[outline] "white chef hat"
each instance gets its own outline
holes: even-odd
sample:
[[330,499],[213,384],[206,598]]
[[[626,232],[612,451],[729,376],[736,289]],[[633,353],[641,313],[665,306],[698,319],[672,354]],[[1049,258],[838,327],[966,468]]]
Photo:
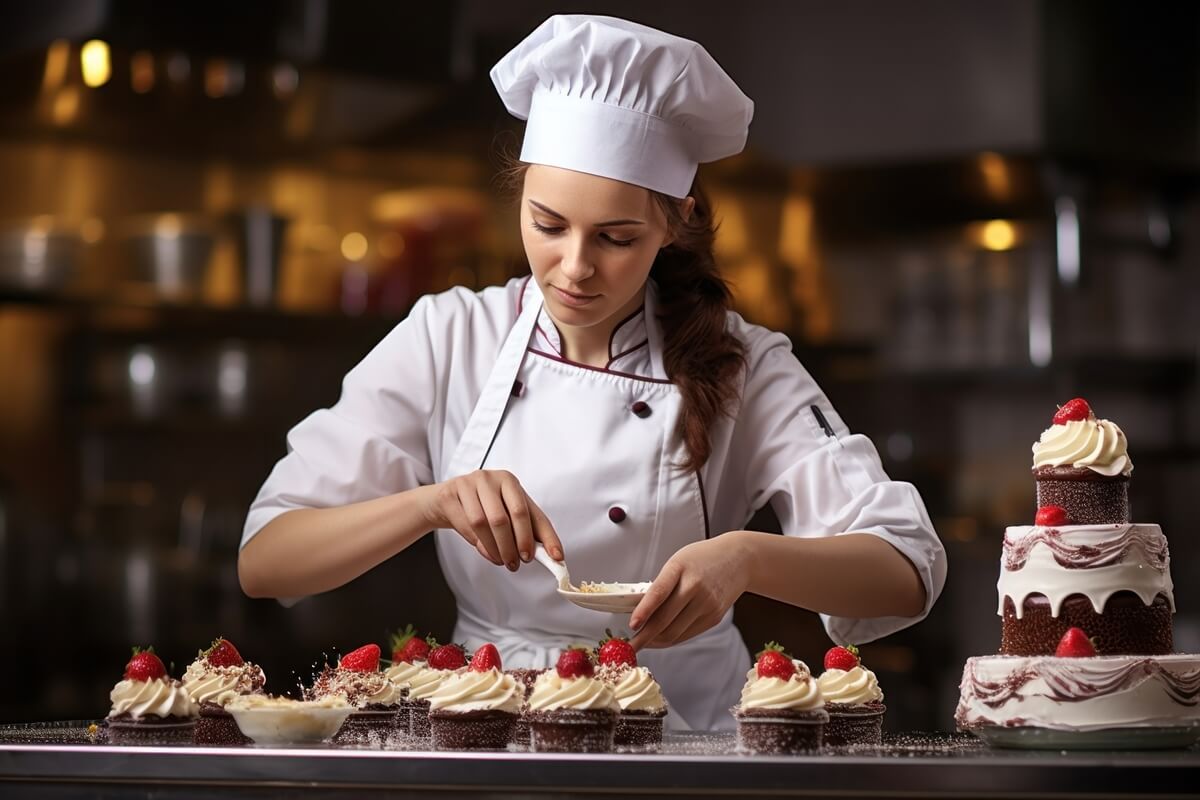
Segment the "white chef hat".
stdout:
[[687,196],[699,164],[739,153],[744,147],[754,105],[709,54],[695,42],[618,18],[586,15],[556,15],[548,18],[492,68],[490,75],[509,113],[527,122],[520,160],[569,169],[623,181],[680,198]]

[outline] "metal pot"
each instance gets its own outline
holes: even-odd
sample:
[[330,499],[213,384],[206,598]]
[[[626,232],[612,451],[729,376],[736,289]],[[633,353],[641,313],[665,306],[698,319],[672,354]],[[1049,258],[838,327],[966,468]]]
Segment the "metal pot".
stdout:
[[160,295],[173,299],[188,299],[198,297],[202,292],[215,241],[215,235],[210,225],[202,218],[171,214],[162,214],[135,220],[131,225],[126,241],[131,253],[134,279],[152,284]]
[[52,290],[61,288],[69,282],[75,274],[82,247],[82,240],[78,230],[63,225],[52,217],[42,216],[10,224],[0,230],[0,284],[31,290]]

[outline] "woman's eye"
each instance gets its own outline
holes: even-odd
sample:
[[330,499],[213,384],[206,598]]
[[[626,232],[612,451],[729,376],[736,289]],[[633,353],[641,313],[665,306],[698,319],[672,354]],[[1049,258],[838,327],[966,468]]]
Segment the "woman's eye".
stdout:
[[626,247],[631,246],[636,239],[634,238],[623,240],[615,238],[607,234],[602,234],[602,237],[611,244],[620,247]]
[[551,235],[557,234],[562,232],[562,227],[550,227],[539,224],[536,220],[531,220],[531,227],[537,231],[544,234]]

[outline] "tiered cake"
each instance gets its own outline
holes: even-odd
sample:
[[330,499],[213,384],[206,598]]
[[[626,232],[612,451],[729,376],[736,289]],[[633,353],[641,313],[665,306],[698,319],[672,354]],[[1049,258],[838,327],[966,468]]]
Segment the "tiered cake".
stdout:
[[1171,616],[1175,610],[1167,541],[1157,524],[1130,524],[1128,488],[1132,467],[1124,434],[1112,421],[1096,419],[1086,401],[1078,398],[1063,406],[1033,448],[1038,511],[1035,525],[1009,527],[1005,533],[998,590],[1002,628],[1000,654],[967,659],[956,716],[959,729],[976,731],[995,743],[1040,746],[1152,746],[1186,744],[1200,736],[1200,655],[1173,654]]

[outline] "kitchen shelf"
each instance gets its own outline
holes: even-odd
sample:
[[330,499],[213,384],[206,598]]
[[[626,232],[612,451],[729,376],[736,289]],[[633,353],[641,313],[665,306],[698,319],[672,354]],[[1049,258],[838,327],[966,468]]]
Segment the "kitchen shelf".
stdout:
[[353,316],[334,312],[304,311],[240,305],[227,306],[161,301],[145,301],[74,294],[40,292],[0,287],[0,306],[24,306],[48,309],[72,316],[84,327],[117,333],[152,331],[160,335],[188,338],[198,334],[206,338],[253,338],[301,340],[355,339],[378,340],[400,321],[405,315],[387,316],[372,314]]

